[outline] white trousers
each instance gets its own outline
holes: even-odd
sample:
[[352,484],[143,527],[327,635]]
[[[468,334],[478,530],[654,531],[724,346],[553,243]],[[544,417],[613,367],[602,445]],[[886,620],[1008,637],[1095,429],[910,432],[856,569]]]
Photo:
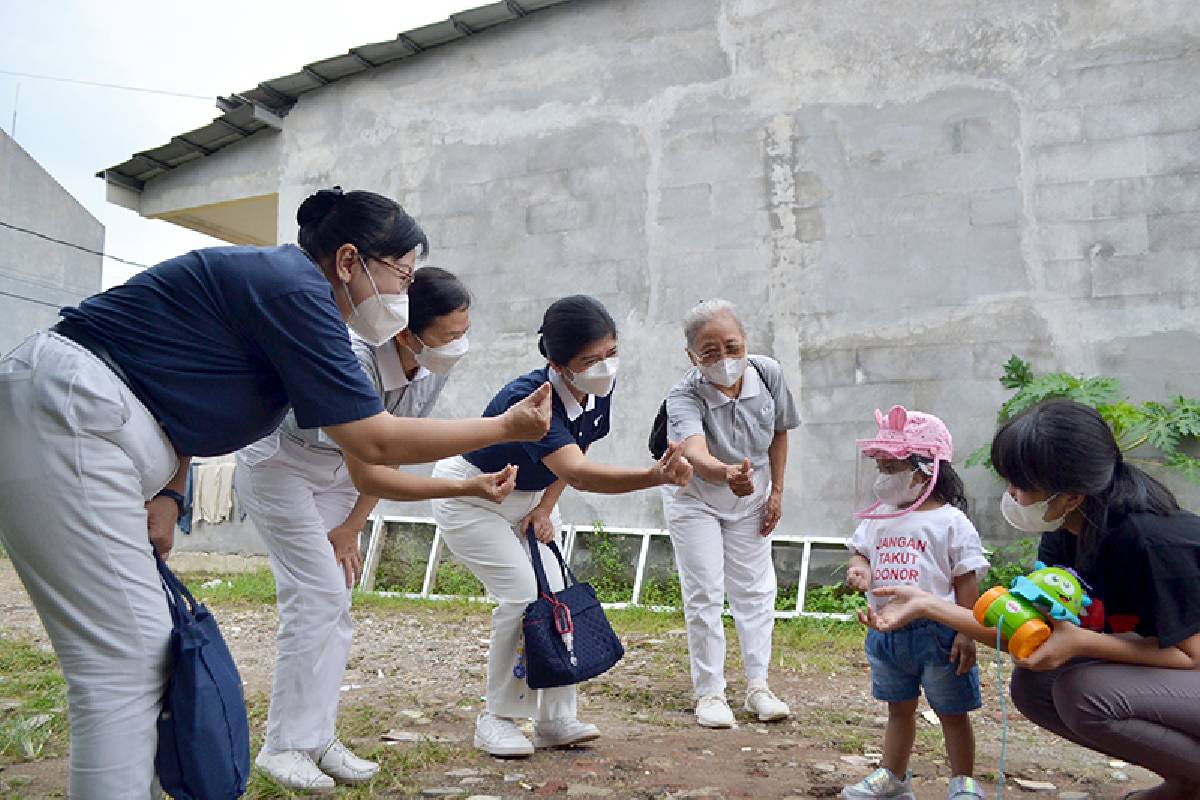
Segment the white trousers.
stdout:
[[73,342],[47,331],[29,337],[0,363],[0,537],[48,633],[66,680],[70,734],[69,797],[75,800],[137,800],[159,796],[153,768],[157,742],[156,723],[169,669],[168,643],[172,625],[148,536],[145,503],[169,482],[179,465],[169,440],[145,407],[101,361]]
[[358,497],[340,454],[308,451],[285,437],[271,437],[239,452],[235,481],[238,496],[265,543],[275,580],[279,619],[272,690],[268,713],[265,746],[271,752],[322,748],[334,737],[340,687],[353,637],[353,624],[343,568],[337,564],[327,533],[346,518]]
[[[538,597],[529,548],[523,534],[518,538],[516,525],[537,503],[543,493],[515,491],[499,505],[477,498],[454,498],[433,501],[434,519],[448,548],[481,582],[499,604],[493,610],[486,693],[486,710],[500,717],[546,720],[576,718],[576,686],[533,690],[513,672],[523,647],[522,615],[527,605]],[[460,456],[439,461],[432,472],[435,477],[460,479],[478,475],[480,471]],[[553,553],[544,545],[538,544],[551,590],[556,591],[563,589],[562,576]],[[557,507],[551,516],[555,527],[562,529]]]
[[720,514],[698,499],[664,495],[664,504],[680,579],[688,638],[691,672],[695,696],[725,695],[725,636],[722,614],[726,595],[736,625],[747,680],[766,680],[770,661],[777,586],[769,537],[759,536],[763,504],[754,504],[752,512],[737,516]]

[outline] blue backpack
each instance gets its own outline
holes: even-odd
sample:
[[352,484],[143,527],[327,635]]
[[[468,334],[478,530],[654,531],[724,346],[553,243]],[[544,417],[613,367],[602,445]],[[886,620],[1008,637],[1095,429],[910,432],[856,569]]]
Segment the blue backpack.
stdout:
[[176,800],[234,800],[245,792],[250,770],[248,723],[240,675],[212,614],[194,599],[187,588],[156,555],[174,626],[170,642],[171,671],[157,727],[159,736],[155,764],[162,789]]

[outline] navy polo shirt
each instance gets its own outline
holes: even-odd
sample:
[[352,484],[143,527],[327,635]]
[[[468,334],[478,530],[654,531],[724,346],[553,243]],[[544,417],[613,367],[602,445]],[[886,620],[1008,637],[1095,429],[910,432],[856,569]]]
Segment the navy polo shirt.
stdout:
[[[585,453],[591,444],[607,435],[610,428],[611,393],[604,397],[595,397],[589,408],[581,409],[571,400],[575,407],[569,411],[558,390],[552,392],[552,414],[550,428],[540,441],[502,443],[466,453],[464,458],[484,472],[497,472],[509,464],[519,467],[515,489],[522,491],[542,491],[557,481],[557,476],[541,462],[543,458],[570,444],[577,444]],[[531,394],[551,377],[548,366],[516,378],[499,391],[483,412],[484,417],[498,416],[513,405]]]
[[61,311],[63,317],[80,325],[104,344],[125,372],[133,391],[160,423],[181,455],[209,456],[232,452],[274,431],[291,405],[301,427],[310,428],[346,423],[381,413],[383,404],[360,367],[327,280],[299,247],[287,245],[273,248],[225,247],[197,250],[148,268],[123,284]]

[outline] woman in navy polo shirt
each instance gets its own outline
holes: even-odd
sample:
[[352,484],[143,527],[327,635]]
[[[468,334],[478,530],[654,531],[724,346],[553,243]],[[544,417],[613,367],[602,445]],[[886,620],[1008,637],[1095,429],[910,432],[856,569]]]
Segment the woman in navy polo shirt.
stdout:
[[69,796],[96,800],[153,798],[157,719],[169,669],[167,645],[172,624],[152,552],[169,553],[189,459],[235,451],[275,430],[290,405],[301,428],[322,428],[347,454],[370,464],[420,463],[508,440],[540,440],[549,426],[549,385],[499,418],[450,421],[395,417],[387,413],[352,351],[345,324],[370,340],[383,341],[404,327],[396,312],[418,251],[427,249],[425,234],[393,200],[370,192],[318,191],[298,209],[299,244],[267,248],[225,247],[194,251],[150,268],[118,286],[62,311],[62,323],[34,334],[0,361],[0,483],[0,539],[44,623],[66,678],[71,735]]
[[[500,415],[548,381],[554,386],[551,430],[540,441],[486,447],[437,463],[433,476],[461,479],[517,465],[516,490],[499,505],[469,498],[437,500],[433,503],[435,521],[450,551],[473,572],[499,604],[493,612],[485,709],[477,718],[474,746],[496,756],[526,756],[537,747],[566,747],[599,737],[597,727],[577,720],[575,686],[534,691],[527,686],[519,666],[522,614],[527,604],[536,598],[536,585],[524,532],[531,524],[539,543],[555,541],[561,528],[556,503],[567,484],[581,491],[618,494],[665,484],[686,485],[693,473],[678,444],[671,444],[661,460],[649,469],[606,466],[586,458],[589,446],[609,433],[611,395],[618,366],[616,325],[606,309],[595,298],[579,295],[556,300],[544,313],[539,350],[549,364],[512,380],[489,402],[483,416]],[[535,719],[533,743],[517,728],[514,718]],[[552,590],[562,588],[558,570],[547,570]],[[541,544],[544,559],[552,563],[555,557]]]
[[[1147,768],[1164,778],[1159,787],[1131,794],[1142,800],[1193,800],[1200,797],[1200,518],[1181,510],[1169,489],[1124,459],[1108,425],[1094,409],[1071,401],[1051,401],[1034,408],[1003,426],[992,441],[991,461],[1008,485],[1001,507],[1008,522],[1020,530],[1042,534],[1038,560],[1075,569],[1090,587],[1093,603],[1083,628],[1054,620],[1052,636],[1025,660],[1018,660],[1010,685],[1014,704],[1034,723],[1077,744]],[[996,632],[977,623],[970,610],[940,601],[914,587],[888,587],[874,592],[892,598],[869,622],[881,630],[896,629],[919,617],[937,620],[994,647]]]

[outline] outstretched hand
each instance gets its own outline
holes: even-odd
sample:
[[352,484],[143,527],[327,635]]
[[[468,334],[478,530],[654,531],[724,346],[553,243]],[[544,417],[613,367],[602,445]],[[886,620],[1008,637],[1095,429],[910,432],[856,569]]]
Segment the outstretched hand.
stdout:
[[552,410],[551,383],[545,382],[532,393],[508,409],[503,415],[510,441],[537,441],[544,437],[550,426]]
[[907,585],[884,586],[871,590],[871,595],[877,598],[888,598],[886,605],[865,615],[860,612],[859,619],[874,629],[883,632],[891,631],[905,626],[919,618],[926,616],[927,604],[932,595],[917,587]]
[[497,504],[504,501],[514,490],[518,469],[515,465],[509,464],[502,470],[492,473],[485,473],[474,478],[474,495]]
[[668,449],[651,470],[658,484],[671,484],[679,486],[684,486],[692,480],[693,468],[691,464],[683,454],[683,443],[668,443]]

